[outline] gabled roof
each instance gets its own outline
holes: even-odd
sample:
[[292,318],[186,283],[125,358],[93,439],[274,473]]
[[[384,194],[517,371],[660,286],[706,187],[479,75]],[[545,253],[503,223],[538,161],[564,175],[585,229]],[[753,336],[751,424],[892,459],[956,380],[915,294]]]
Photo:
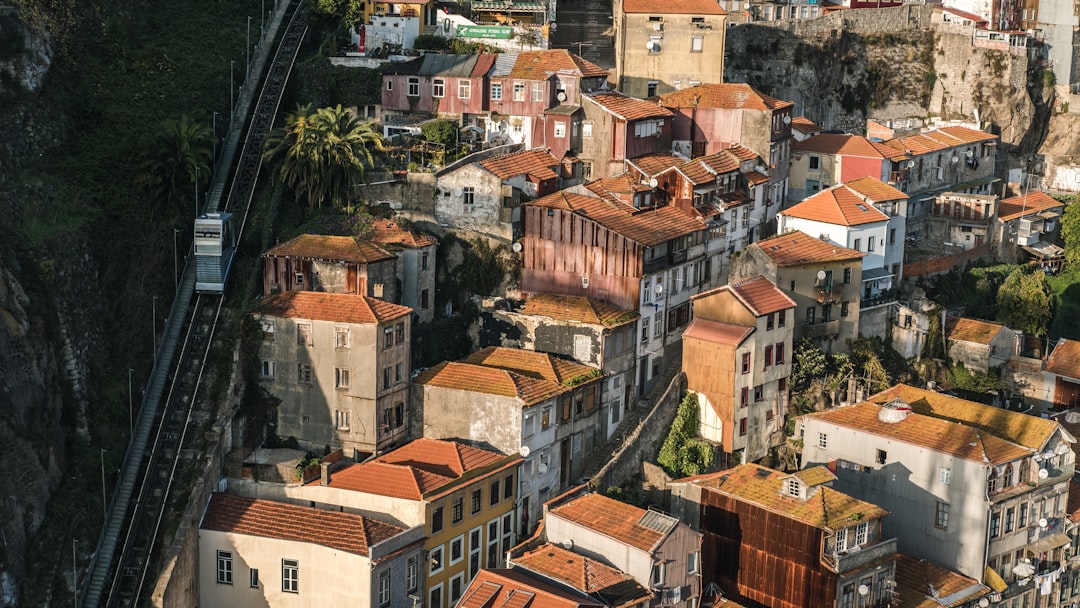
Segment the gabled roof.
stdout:
[[888,184],[875,177],[869,176],[848,181],[843,184],[850,189],[867,200],[874,203],[878,203],[890,201],[905,200],[909,198],[907,194]]
[[678,166],[677,170],[683,174],[694,185],[714,182],[720,174],[737,172],[740,168],[740,159],[728,150],[722,150],[715,153],[690,160]]
[[666,118],[674,116],[671,111],[653,102],[631,97],[615,92],[599,92],[585,95],[583,97],[620,119],[628,121],[650,118]]
[[698,300],[723,291],[729,291],[755,316],[759,317],[797,306],[796,302],[783,291],[778,288],[767,278],[762,275],[758,275],[733,283],[729,283],[705,292],[697,294],[691,296],[691,300]]
[[508,75],[512,78],[531,80],[544,80],[552,74],[559,73],[576,75],[584,78],[606,76],[608,71],[564,49],[537,50],[517,52],[516,60]]
[[[457,480],[469,471],[486,467],[509,457],[493,451],[473,447],[457,441],[420,438],[372,460],[344,467],[331,475],[330,487],[410,500],[420,500]],[[311,485],[321,484],[321,480],[314,480]]]
[[586,596],[577,594],[541,581],[523,571],[506,569],[481,569],[465,590],[456,608],[602,608],[602,604]]
[[882,159],[888,158],[892,159],[904,156],[903,152],[881,143],[872,141],[863,136],[848,134],[819,133],[799,142],[792,143],[792,152],[797,153],[818,153],[823,154],[853,156]]
[[536,549],[512,560],[515,567],[520,567],[570,586],[576,590],[602,600],[607,607],[616,608],[638,604],[653,598],[653,594],[623,572],[600,561],[583,556],[551,543],[545,543]]
[[800,231],[792,231],[749,245],[758,248],[769,257],[780,267],[794,266],[842,261],[855,260],[865,257],[865,253],[837,245],[808,235]]
[[372,241],[384,247],[392,249],[416,249],[436,244],[437,240],[429,234],[413,232],[402,228],[397,222],[389,219],[376,219],[372,225]]
[[735,109],[774,110],[794,106],[793,102],[778,99],[761,93],[748,84],[742,83],[707,83],[670,92],[660,96],[660,104],[669,108],[712,108]]
[[821,127],[804,116],[792,117],[791,128],[795,130],[808,134],[818,133],[823,130]]
[[998,220],[1005,222],[1052,209],[1064,208],[1064,203],[1058,201],[1041,191],[1036,191],[1002,200],[998,203]]
[[652,153],[640,156],[625,161],[639,171],[646,176],[652,177],[685,163],[688,159],[672,152],[664,152],[660,153]]
[[507,179],[521,175],[527,175],[540,179],[555,179],[559,175],[552,169],[559,166],[560,162],[547,149],[537,149],[520,151],[492,157],[479,162],[480,166],[501,179]]
[[632,205],[634,194],[651,191],[652,187],[632,178],[629,174],[624,173],[619,175],[597,179],[583,186],[600,197],[608,197],[625,204]]
[[609,537],[621,543],[650,553],[679,523],[676,518],[654,511],[649,511],[608,497],[594,492],[589,492],[550,508],[547,512]]
[[525,204],[526,205],[572,211],[646,247],[654,246],[676,238],[706,229],[705,224],[699,220],[688,216],[671,206],[661,206],[644,209],[635,209],[630,205],[614,201],[609,198],[602,198],[563,190]]
[[816,193],[786,210],[780,212],[780,214],[790,217],[843,226],[852,226],[889,221],[887,216],[844,184],[841,184]]
[[951,340],[969,342],[988,346],[998,334],[1005,329],[1005,325],[984,321],[950,315],[946,317],[945,329],[946,339]]
[[701,340],[707,342],[735,347],[739,346],[749,335],[755,331],[754,327],[718,321],[698,317],[693,319],[683,332],[682,337]]
[[977,581],[923,559],[916,558],[906,554],[898,553],[896,563],[896,587],[898,592],[899,608],[951,608],[963,605],[973,605],[974,601],[990,593],[991,589]]
[[262,256],[286,257],[357,263],[365,264],[394,259],[395,255],[372,243],[349,236],[340,236],[309,234],[303,234],[283,243],[279,244],[265,252]]
[[883,145],[914,155],[935,152],[962,145],[998,139],[996,135],[960,126],[952,126],[931,130],[917,134],[897,137],[883,142]]
[[560,384],[577,384],[583,376],[597,375],[597,369],[547,353],[522,349],[492,346],[473,353],[463,360],[466,363],[501,369],[536,378],[540,378]]
[[571,390],[572,388],[550,380],[528,376],[502,369],[461,362],[443,362],[417,376],[414,381],[418,385],[502,396],[519,399],[523,406],[535,405]]
[[265,297],[258,307],[258,313],[266,316],[347,323],[374,324],[390,321],[408,315],[413,311],[410,307],[391,303],[364,295],[302,291],[287,291]]
[[813,526],[820,529],[837,530],[853,526],[859,522],[881,518],[887,515],[888,511],[874,504],[862,501],[826,486],[819,487],[806,499],[788,495],[784,490],[784,482],[790,475],[753,464],[744,464],[721,472],[697,476],[673,482],[685,481],[727,495]]
[[1045,366],[1045,371],[1052,374],[1080,381],[1080,341],[1069,340],[1064,338],[1060,338],[1047,360]]
[[721,15],[726,13],[714,0],[667,0],[660,4],[650,0],[623,0],[623,12],[630,13],[668,14]]
[[617,327],[637,320],[640,316],[639,312],[620,309],[603,301],[584,297],[553,294],[534,294],[529,297],[520,310],[520,314],[549,317],[555,320],[588,324],[598,324],[607,327]]
[[383,74],[394,75],[442,76],[464,78],[484,75],[493,64],[494,56],[490,54],[448,54],[428,53],[423,56],[404,62],[389,62]]
[[[916,413],[964,423],[1007,440],[1012,441],[1032,450],[1041,450],[1056,431],[1063,430],[1056,421],[1011,411],[903,384],[898,384],[869,398],[873,403],[885,403],[898,397],[910,404]],[[1066,434],[1071,443],[1073,438]]]
[[950,13],[960,18],[972,21],[975,24],[984,24],[989,23],[987,19],[979,15],[951,7],[945,6],[936,6],[934,10],[944,12]]
[[213,493],[200,525],[200,529],[282,540],[316,544],[356,555],[369,555],[370,547],[403,532],[404,528],[356,514],[302,506],[269,500],[252,499],[224,493]]

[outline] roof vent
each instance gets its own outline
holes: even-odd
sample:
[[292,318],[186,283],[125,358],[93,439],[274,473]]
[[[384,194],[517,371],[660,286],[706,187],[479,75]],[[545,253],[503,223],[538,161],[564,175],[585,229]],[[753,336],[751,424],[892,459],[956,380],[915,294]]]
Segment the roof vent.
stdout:
[[896,398],[882,405],[878,415],[879,420],[885,423],[894,424],[905,420],[912,411],[911,407],[907,402],[900,398]]

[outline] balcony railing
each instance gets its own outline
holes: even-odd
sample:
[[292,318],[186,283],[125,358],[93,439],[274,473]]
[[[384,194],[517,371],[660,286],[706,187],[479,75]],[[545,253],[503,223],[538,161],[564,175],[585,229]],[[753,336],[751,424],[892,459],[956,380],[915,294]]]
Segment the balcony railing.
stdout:
[[888,290],[868,298],[862,298],[860,302],[860,309],[868,309],[892,303],[897,301],[897,292],[893,290]]
[[826,285],[817,287],[816,290],[817,301],[822,304],[827,304],[840,301],[841,295],[839,289],[835,289],[830,285],[826,284]]
[[830,321],[819,321],[815,323],[805,323],[800,327],[803,337],[814,338],[834,335],[839,333],[839,320],[832,320]]
[[836,565],[837,572],[841,574],[858,570],[867,565],[887,557],[897,552],[898,540],[893,538],[861,549],[855,552],[842,552],[837,554]]

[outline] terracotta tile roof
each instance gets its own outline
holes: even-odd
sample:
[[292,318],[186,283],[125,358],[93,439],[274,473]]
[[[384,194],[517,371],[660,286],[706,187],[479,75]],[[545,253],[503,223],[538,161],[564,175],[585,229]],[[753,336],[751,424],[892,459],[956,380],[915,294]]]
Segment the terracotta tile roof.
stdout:
[[540,207],[570,210],[599,224],[631,240],[648,247],[656,245],[706,229],[704,223],[697,219],[689,217],[672,206],[662,206],[645,209],[635,209],[629,205],[610,200],[566,191],[561,191],[532,201],[526,204]]
[[836,225],[851,226],[888,221],[888,217],[845,185],[841,184],[819,192],[779,213],[786,216]]
[[[823,154],[856,156],[874,158],[886,158],[887,156],[867,138],[862,136],[847,134],[819,133],[799,142],[793,142],[792,151],[796,153],[818,153]],[[889,154],[896,154],[894,150]]]
[[496,368],[460,362],[444,362],[418,375],[414,381],[418,385],[496,395],[520,399],[524,407],[545,401],[570,390],[572,388],[549,380],[533,377]]
[[737,347],[756,329],[753,327],[711,320],[698,317],[693,319],[683,332],[683,338],[694,338],[707,342]]
[[[420,500],[455,481],[467,472],[494,464],[508,457],[496,452],[473,447],[457,441],[420,438],[370,461],[346,466],[331,475],[330,487],[410,500]],[[322,481],[314,480],[309,485],[318,485]]]
[[575,553],[550,543],[545,543],[535,550],[513,560],[515,567],[520,567],[568,585],[581,592],[603,601],[604,605],[614,608],[639,604],[652,598],[653,594],[625,573],[602,562]]
[[610,113],[623,120],[631,121],[648,118],[666,118],[674,116],[671,111],[653,102],[626,96],[615,92],[605,92],[585,95],[584,97]]
[[512,78],[530,80],[544,80],[553,73],[564,73],[575,74],[585,78],[593,77],[606,76],[608,71],[564,49],[549,49],[551,50],[529,51],[519,52],[513,67],[508,75]]
[[722,15],[727,13],[713,0],[668,0],[659,5],[651,0],[623,0],[623,12],[630,13],[669,14]]
[[758,317],[797,306],[795,301],[764,276],[759,275],[726,286]]
[[288,257],[359,263],[366,264],[396,258],[393,254],[368,241],[359,240],[353,237],[310,234],[302,234],[265,252],[262,256]]
[[370,518],[362,515],[301,506],[269,500],[259,500],[222,493],[213,493],[199,529],[315,544],[358,555],[369,555],[369,548],[404,531],[404,528]]
[[805,417],[820,420],[873,435],[918,446],[974,462],[992,464],[1004,464],[1032,454],[1021,444],[1006,439],[986,430],[918,412],[912,413],[900,422],[892,423],[880,421],[879,416],[883,401],[874,396],[870,401],[817,413],[809,414]]
[[1036,191],[1002,200],[998,204],[998,219],[1004,222],[1052,209],[1063,209],[1065,204],[1040,191]]
[[843,185],[870,201],[876,203],[891,201],[906,200],[909,198],[907,194],[888,184],[875,177],[869,176],[845,182]]
[[630,159],[627,162],[636,168],[643,174],[652,178],[657,175],[687,162],[686,157],[672,153],[652,153]]
[[900,608],[951,608],[963,605],[973,605],[973,602],[990,593],[991,589],[978,581],[919,558],[898,552],[896,563],[896,583]]
[[740,144],[737,144],[725,149],[727,151],[733,154],[742,162],[750,161],[759,159],[759,157],[756,153]]
[[755,170],[754,171],[750,171],[743,174],[747,181],[751,185],[759,185],[768,182],[770,177]]
[[749,245],[758,248],[772,259],[777,265],[782,267],[860,259],[867,254],[809,236],[801,231],[792,231]]
[[958,9],[946,6],[939,6],[934,8],[937,11],[948,12],[964,19],[972,21],[975,24],[984,24],[989,23],[987,19],[979,15]]
[[612,198],[616,201],[629,205],[633,205],[633,198],[635,194],[651,191],[651,187],[634,179],[629,174],[625,174],[598,179],[588,183],[585,187],[599,196]]
[[390,321],[412,313],[412,308],[363,295],[304,291],[289,291],[268,296],[261,301],[257,310],[259,314],[283,318],[294,318],[349,323],[374,324]]
[[559,167],[560,163],[547,149],[532,149],[493,157],[478,163],[485,169],[501,179],[507,179],[521,175],[529,175],[539,179],[555,179],[559,175],[552,169]]
[[1047,360],[1045,366],[1045,371],[1055,375],[1073,379],[1080,380],[1080,341],[1069,340],[1064,338],[1060,338]]
[[378,219],[373,222],[372,227],[373,232],[371,240],[381,246],[391,248],[406,248],[413,249],[425,247],[437,243],[436,238],[425,233],[417,233],[403,229],[399,224],[389,219]]
[[994,134],[961,126],[950,126],[937,129],[937,132],[947,135],[963,143],[972,143],[976,142],[996,140],[999,137]]
[[673,91],[660,96],[660,104],[669,108],[689,108],[693,107],[704,108],[774,110],[794,106],[793,102],[778,99],[761,93],[748,84],[742,83],[707,83],[696,86]]
[[543,379],[560,384],[578,384],[582,376],[596,375],[597,369],[547,353],[522,349],[491,346],[476,352],[464,359],[464,363],[500,369],[535,378]]
[[465,590],[457,608],[602,608],[601,604],[585,596],[578,595],[542,581],[522,571],[506,569],[481,569]]
[[[590,492],[549,509],[549,513],[609,537],[617,541],[650,553],[679,522],[675,518],[618,501],[597,493]],[[655,518],[658,525],[646,525],[642,522],[649,523]]]
[[790,496],[784,491],[784,480],[791,476],[784,473],[753,464],[744,464],[721,472],[689,478],[684,481],[754,504],[773,512],[778,513],[821,529],[836,530],[854,526],[860,521],[883,518],[889,512],[874,504],[862,501],[826,486],[817,487],[806,500]]
[[584,297],[553,294],[534,294],[527,299],[521,310],[521,314],[549,317],[555,320],[588,324],[598,324],[607,327],[616,327],[636,321],[641,315],[636,311],[623,310],[602,301]]
[[983,345],[988,345],[1006,327],[1001,324],[950,315],[946,317],[945,329],[946,339],[975,343]]
[[812,487],[831,483],[837,479],[836,475],[831,472],[827,467],[818,465],[794,473],[793,476],[799,479],[808,486]]
[[792,117],[791,127],[793,130],[797,130],[803,133],[809,134],[821,132],[822,128],[815,123],[811,121],[804,116]]
[[713,154],[699,157],[681,164],[676,168],[694,185],[715,182],[718,175],[737,172],[740,168],[740,161],[734,154],[727,150],[722,150]]
[[1054,421],[990,406],[903,384],[898,384],[868,399],[875,403],[883,403],[899,397],[911,405],[916,413],[964,423],[1021,445],[1032,450],[1041,450],[1060,426]]

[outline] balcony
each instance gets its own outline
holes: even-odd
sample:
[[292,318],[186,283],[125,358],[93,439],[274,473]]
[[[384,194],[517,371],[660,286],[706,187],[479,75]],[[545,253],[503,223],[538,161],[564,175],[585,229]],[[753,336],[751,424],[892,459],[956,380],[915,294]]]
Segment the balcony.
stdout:
[[896,553],[897,551],[898,540],[893,538],[859,550],[855,552],[841,552],[836,555],[836,571],[841,574],[858,570],[866,566]]
[[643,274],[647,275],[655,273],[686,261],[688,257],[688,250],[683,250],[666,254],[651,260],[647,260],[643,262]]
[[821,304],[830,304],[840,301],[842,295],[839,289],[835,289],[829,284],[816,287],[816,295],[817,301]]
[[830,321],[819,321],[815,323],[804,323],[801,327],[801,332],[803,337],[812,338],[816,338],[835,335],[839,333],[839,320],[832,320]]
[[886,290],[876,295],[869,297],[865,297],[860,300],[860,309],[863,310],[874,308],[892,303],[897,301],[897,292],[894,290]]

